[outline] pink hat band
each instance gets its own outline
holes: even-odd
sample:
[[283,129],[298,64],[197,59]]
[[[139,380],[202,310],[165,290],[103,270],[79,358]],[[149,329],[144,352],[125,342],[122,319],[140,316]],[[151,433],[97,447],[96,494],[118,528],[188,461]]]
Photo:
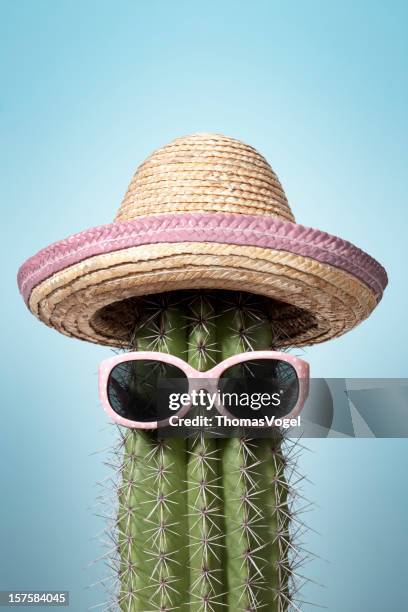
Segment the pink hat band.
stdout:
[[252,246],[278,250],[303,256],[335,267],[353,275],[369,286],[379,301],[387,284],[387,275],[383,267],[373,258],[349,242],[319,230],[306,227],[292,222],[270,217],[225,213],[193,214],[184,213],[149,216],[127,221],[98,226],[73,235],[41,250],[22,265],[18,273],[18,285],[23,298],[27,302],[34,287],[61,270],[91,257],[135,246],[161,243],[204,242]]

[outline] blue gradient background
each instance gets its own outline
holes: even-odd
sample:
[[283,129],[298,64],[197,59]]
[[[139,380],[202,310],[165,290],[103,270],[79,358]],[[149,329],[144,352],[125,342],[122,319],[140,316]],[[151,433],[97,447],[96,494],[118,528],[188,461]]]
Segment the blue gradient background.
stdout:
[[[3,193],[1,201],[3,226],[2,251],[2,413],[0,437],[0,589],[70,589],[72,610],[81,611],[105,599],[101,587],[84,588],[104,575],[101,566],[86,566],[102,552],[94,537],[104,524],[92,514],[99,488],[94,484],[108,475],[102,456],[90,454],[110,445],[114,436],[97,402],[96,367],[110,351],[61,336],[37,322],[27,311],[16,289],[15,274],[24,259],[49,243],[90,226],[111,221],[135,166],[153,150],[177,136],[198,131],[218,131],[251,143],[268,158],[281,179],[298,221],[347,238],[378,258],[389,271],[390,283],[382,303],[369,319],[343,338],[304,351],[315,376],[342,377],[406,376],[407,326],[406,254],[407,82],[407,2],[348,1],[248,2],[123,1],[1,1],[0,8],[2,151]],[[333,612],[393,612],[406,607],[407,531],[406,517],[408,440],[309,440],[299,467],[315,484],[305,483],[305,492],[319,506],[307,516],[309,524],[321,534],[308,533],[305,546],[328,561],[315,561],[303,571],[325,587],[309,584],[302,590],[303,599],[326,606]]]

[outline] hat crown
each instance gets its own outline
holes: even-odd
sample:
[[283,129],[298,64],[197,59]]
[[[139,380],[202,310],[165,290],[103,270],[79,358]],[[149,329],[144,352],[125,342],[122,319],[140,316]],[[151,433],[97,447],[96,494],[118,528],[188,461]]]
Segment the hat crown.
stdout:
[[174,214],[190,212],[201,213],[225,212],[252,215],[267,215],[294,222],[294,218],[280,181],[264,157],[252,147],[238,140],[218,134],[202,133],[178,138],[153,153],[137,168],[115,218],[117,222],[132,220],[141,216],[163,214]]

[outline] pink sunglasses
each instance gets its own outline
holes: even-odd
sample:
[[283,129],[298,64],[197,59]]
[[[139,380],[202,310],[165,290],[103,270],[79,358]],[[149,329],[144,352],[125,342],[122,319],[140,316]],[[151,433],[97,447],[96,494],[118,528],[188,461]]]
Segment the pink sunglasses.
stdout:
[[[99,365],[99,395],[104,410],[116,423],[130,428],[153,429],[171,424],[174,419],[182,419],[194,406],[194,398],[204,391],[207,398],[212,394],[213,404],[219,414],[232,419],[249,415],[251,408],[255,411],[251,416],[258,417],[267,411],[265,405],[260,406],[260,395],[274,397],[278,401],[277,393],[286,394],[284,418],[294,418],[300,413],[309,392],[309,365],[304,361],[286,353],[271,351],[255,351],[238,354],[224,360],[206,372],[198,371],[183,360],[167,353],[141,351],[121,354],[105,360]],[[256,407],[238,404],[225,406],[225,397],[231,398],[237,390],[237,382],[244,381],[246,390],[252,391],[252,397],[257,397]],[[226,391],[222,396],[219,390],[220,382]],[[254,393],[254,389],[259,391],[258,384],[263,391]]]

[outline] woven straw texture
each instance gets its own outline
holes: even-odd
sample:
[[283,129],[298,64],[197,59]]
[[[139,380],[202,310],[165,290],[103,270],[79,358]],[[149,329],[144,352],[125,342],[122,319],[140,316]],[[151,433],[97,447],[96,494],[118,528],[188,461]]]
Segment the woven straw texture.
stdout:
[[275,303],[276,325],[280,332],[279,345],[297,346],[325,341],[348,331],[368,316],[381,298],[387,279],[385,271],[376,261],[346,241],[296,224],[281,185],[266,160],[253,148],[231,138],[208,133],[178,139],[154,153],[137,169],[113,224],[89,230],[48,247],[27,261],[19,271],[19,287],[30,309],[40,320],[64,334],[100,344],[119,346],[127,343],[133,324],[132,300],[135,296],[181,289],[208,288],[246,291],[270,297]]
[[271,215],[290,221],[295,221],[282,187],[277,177],[268,163],[254,148],[239,141],[221,135],[207,134],[198,134],[177,139],[152,154],[135,172],[117,215],[114,221],[126,221],[142,215],[156,215],[160,213],[199,212],[229,212],[243,214]]

